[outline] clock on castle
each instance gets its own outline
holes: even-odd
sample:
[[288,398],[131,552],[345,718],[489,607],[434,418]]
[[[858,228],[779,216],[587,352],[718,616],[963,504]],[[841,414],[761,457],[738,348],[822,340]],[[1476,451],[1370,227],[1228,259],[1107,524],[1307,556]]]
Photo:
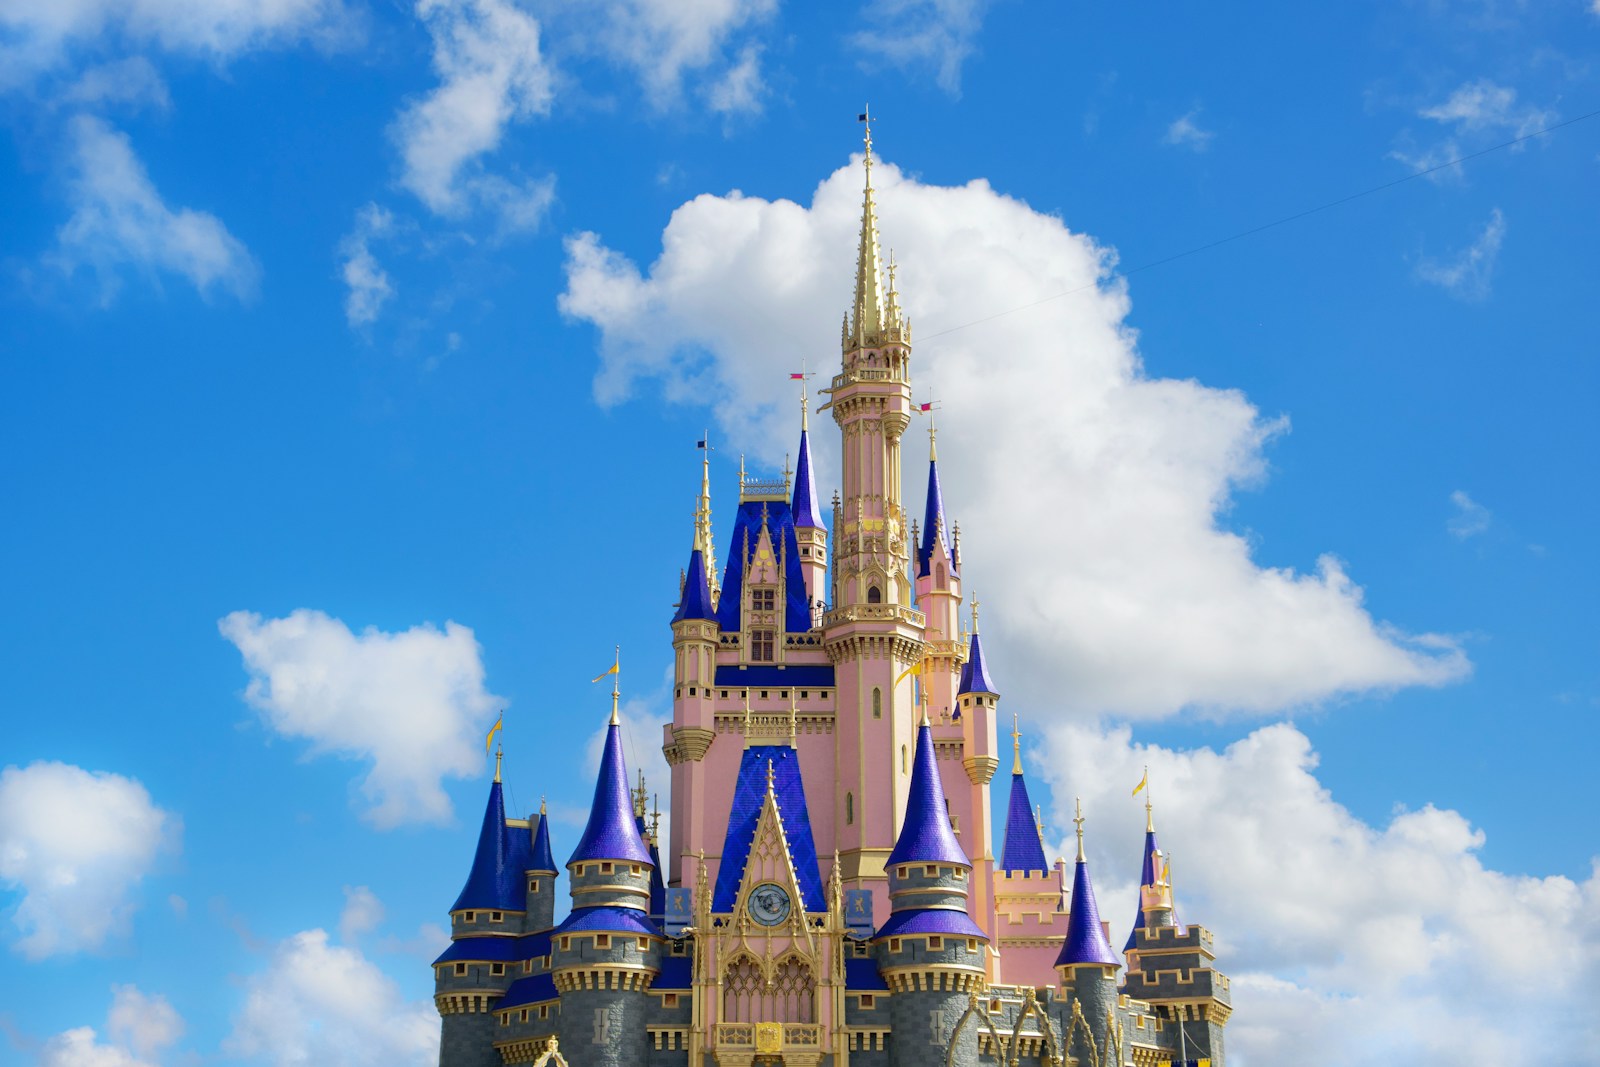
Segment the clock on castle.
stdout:
[[[965,611],[960,535],[947,524],[932,434],[921,527],[903,502],[903,437],[912,420],[912,333],[880,258],[869,123],[854,292],[841,335],[841,363],[822,394],[841,436],[839,486],[827,513],[819,504],[804,403],[795,473],[770,482],[740,475],[739,500],[719,575],[711,530],[709,466],[703,464],[694,535],[670,632],[675,661],[673,718],[662,740],[670,771],[670,842],[660,842],[624,763],[614,684],[611,715],[587,826],[563,868],[556,865],[547,817],[507,818],[498,768],[466,884],[450,909],[452,944],[433,964],[442,1029],[440,1067],[569,1064],[573,1067],[868,1067],[1222,1064],[1231,993],[1204,927],[1180,921],[1148,804],[1141,883],[1120,953],[1098,906],[1084,854],[1081,811],[1075,864],[1047,861],[1023,773],[1015,724],[1003,839],[991,840],[991,788],[1001,763],[999,689],[984,655],[976,601]],[[571,899],[566,917],[555,920],[559,892]]]

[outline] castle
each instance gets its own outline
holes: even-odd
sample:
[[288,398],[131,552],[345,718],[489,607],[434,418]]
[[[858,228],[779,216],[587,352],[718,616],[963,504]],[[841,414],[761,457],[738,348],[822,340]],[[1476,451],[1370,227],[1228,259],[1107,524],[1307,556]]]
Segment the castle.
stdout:
[[991,841],[991,786],[999,765],[1000,692],[985,660],[975,599],[964,629],[960,530],[947,524],[932,431],[923,522],[910,521],[902,492],[902,439],[913,417],[910,327],[900,309],[893,264],[880,266],[869,124],[854,301],[843,323],[841,368],[822,393],[841,434],[841,483],[826,523],[817,495],[805,403],[794,477],[762,482],[740,473],[740,499],[720,577],[711,532],[709,465],[704,462],[693,540],[671,629],[675,659],[673,714],[662,745],[671,768],[670,835],[665,851],[624,766],[614,678],[612,711],[587,826],[565,866],[571,912],[555,922],[559,875],[546,816],[506,817],[498,761],[470,874],[450,912],[452,944],[433,964],[442,1026],[440,1067],[523,1064],[583,1067],[866,1067],[1223,1064],[1223,1031],[1231,1009],[1228,978],[1214,968],[1211,934],[1176,918],[1171,882],[1148,811],[1137,912],[1119,957],[1097,903],[1083,849],[1082,811],[1069,891],[1065,860],[1047,861],[1012,722],[1011,777],[1002,841]]

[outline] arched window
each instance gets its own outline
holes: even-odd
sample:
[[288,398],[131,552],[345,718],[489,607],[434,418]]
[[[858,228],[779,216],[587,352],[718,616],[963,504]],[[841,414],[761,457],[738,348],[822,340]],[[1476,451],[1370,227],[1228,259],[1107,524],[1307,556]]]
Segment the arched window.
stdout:
[[879,587],[875,584],[868,587],[867,598],[867,604],[880,604],[882,601],[882,593]]
[[854,821],[854,802],[853,793],[847,792],[845,800],[846,818],[847,825],[853,825]]
[[902,744],[900,751],[901,773],[906,773],[908,769],[908,760],[907,747]]
[[882,693],[880,688],[874,688],[872,695],[872,714],[875,719],[881,719],[882,715]]
[[936,588],[943,588],[947,586],[947,573],[945,565],[941,563],[936,566]]

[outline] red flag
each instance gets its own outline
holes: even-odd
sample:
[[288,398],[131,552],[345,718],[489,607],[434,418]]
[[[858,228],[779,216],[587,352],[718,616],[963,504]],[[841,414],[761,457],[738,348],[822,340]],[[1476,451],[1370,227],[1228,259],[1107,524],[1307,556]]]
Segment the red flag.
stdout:
[[921,412],[930,412],[934,405],[931,403],[925,403],[918,405],[918,410]]
[[790,373],[789,377],[793,380],[804,380],[806,376],[804,373]]

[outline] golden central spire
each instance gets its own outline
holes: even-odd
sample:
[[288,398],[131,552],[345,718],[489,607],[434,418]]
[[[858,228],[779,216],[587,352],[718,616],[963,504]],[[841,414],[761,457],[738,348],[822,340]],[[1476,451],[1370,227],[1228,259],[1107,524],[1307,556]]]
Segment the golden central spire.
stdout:
[[1020,758],[1020,733],[1018,725],[1018,714],[1013,712],[1013,728],[1012,732],[1014,755],[1012,774],[1017,775],[1024,773]]
[[1081,863],[1086,860],[1083,841],[1083,824],[1085,820],[1082,815],[1081,798],[1075,798],[1076,814],[1074,820],[1077,839],[1077,861]]
[[858,264],[853,309],[854,314],[853,331],[856,346],[864,345],[881,334],[883,299],[879,243],[871,170],[873,166],[870,109],[865,109],[860,117],[866,128],[864,139],[864,199],[858,251]]

